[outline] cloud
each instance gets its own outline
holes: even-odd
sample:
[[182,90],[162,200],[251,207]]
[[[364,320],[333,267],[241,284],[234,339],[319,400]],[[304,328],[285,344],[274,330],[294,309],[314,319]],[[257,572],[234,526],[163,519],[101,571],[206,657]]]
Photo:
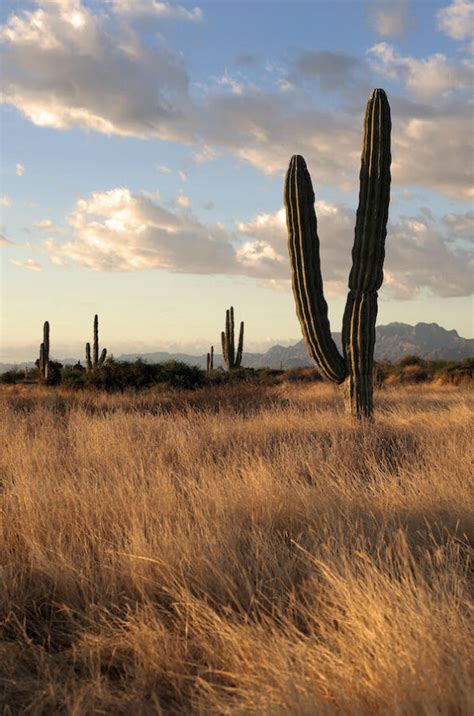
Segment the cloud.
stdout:
[[44,219],[33,222],[33,226],[38,229],[52,233],[59,233],[63,231],[62,227],[57,225],[50,219]]
[[467,239],[472,242],[474,235],[474,211],[468,211],[463,213],[449,213],[443,217],[443,223],[449,233],[449,236],[454,239]]
[[[250,85],[239,76],[224,74],[219,84],[195,86],[191,96],[189,78],[182,57],[161,46],[143,45],[138,35],[122,14],[109,15],[115,5],[108,4],[98,12],[96,4],[81,5],[80,0],[38,0],[33,11],[17,11],[0,30],[5,45],[3,73],[5,99],[38,125],[65,129],[74,126],[109,134],[175,141],[193,147],[193,158],[198,165],[226,153],[268,175],[283,174],[293,153],[303,154],[314,170],[317,183],[353,192],[357,186],[365,97],[368,84],[379,87],[385,77],[402,83],[403,96],[390,96],[393,112],[393,176],[400,189],[419,185],[461,199],[469,198],[471,190],[468,156],[472,143],[470,108],[465,98],[472,79],[472,67],[464,60],[456,61],[439,54],[421,58],[400,55],[386,42],[372,48],[368,57],[359,59],[343,53],[320,51],[303,52],[288,66],[289,86],[275,85],[270,89]],[[343,93],[337,106],[316,102],[304,84],[305,78],[318,76],[322,92],[342,87]],[[164,173],[172,172],[164,163],[157,168]]]
[[218,156],[218,152],[213,148],[208,145],[204,144],[201,149],[197,152],[193,154],[193,158],[194,162],[198,164],[202,164],[214,161]]
[[414,18],[410,11],[408,0],[376,0],[369,4],[369,18],[374,27],[379,34],[385,37],[390,37],[401,36],[414,26]]
[[185,172],[180,170],[179,172],[178,170],[178,175],[179,179],[183,182],[186,182],[188,178],[186,173]]
[[474,66],[469,62],[465,61],[458,63],[449,60],[445,55],[438,53],[421,60],[413,57],[404,57],[396,53],[393,47],[386,43],[379,43],[368,50],[376,71],[389,79],[399,79],[404,82],[408,91],[416,98],[425,101],[429,101],[441,95],[451,94],[459,90],[470,89],[474,80]]
[[0,206],[9,207],[11,206],[12,202],[11,198],[7,196],[3,195],[4,196],[0,196]]
[[157,165],[157,167],[156,167],[159,172],[165,174],[170,174],[172,171],[172,169],[166,165]]
[[387,242],[386,259],[384,273],[386,286],[391,294],[398,298],[410,298],[426,290],[431,294],[443,297],[468,296],[473,292],[473,283],[472,279],[474,267],[472,252],[467,251],[464,247],[451,243],[439,230],[436,225],[423,216],[418,217],[402,218],[390,226],[390,238]]
[[20,163],[17,163],[16,166],[15,171],[17,176],[21,177],[23,176],[25,171],[25,167]]
[[15,246],[15,242],[12,241],[6,238],[5,234],[0,233],[0,246],[3,247],[7,248],[13,246]]
[[10,259],[10,264],[14,266],[19,268],[23,268],[35,272],[40,272],[43,270],[41,264],[33,259],[21,260],[14,259]]
[[[69,261],[96,271],[129,271],[149,269],[166,269],[183,273],[240,275],[257,278],[276,288],[289,287],[290,269],[288,256],[285,213],[283,209],[267,214],[261,214],[246,222],[237,222],[233,233],[218,224],[204,224],[189,212],[172,211],[141,195],[135,195],[126,188],[117,188],[106,192],[99,192],[78,201],[68,220],[73,232],[72,240],[59,243],[50,238],[44,242],[56,266]],[[410,298],[422,291],[441,296],[468,296],[472,289],[472,259],[461,241],[453,240],[452,226],[463,227],[468,216],[449,214],[439,224],[424,210],[419,215],[401,218],[389,224],[385,270],[384,295],[399,298]],[[326,296],[345,296],[351,263],[355,211],[340,203],[317,201],[318,231],[321,244],[321,258]]]
[[190,207],[191,205],[191,201],[189,197],[183,194],[178,197],[176,204],[177,203],[179,206],[184,207]]
[[88,199],[79,200],[68,221],[74,232],[74,240],[60,244],[50,240],[45,243],[52,254],[96,271],[130,271],[142,269],[166,269],[188,273],[231,273],[236,270],[235,252],[229,237],[223,228],[216,225],[204,225],[191,215],[168,210],[142,195],[135,195],[125,188],[117,188],[110,191],[92,194]]
[[[448,235],[442,233],[434,221],[423,215],[402,218],[389,224],[384,272],[383,296],[404,299],[411,298],[422,292],[440,296],[469,296],[473,288],[472,280],[473,264],[472,255],[461,245],[452,243]],[[355,218],[355,212],[344,205],[318,201],[316,205],[321,262],[326,297],[346,295],[350,268]],[[250,222],[237,224],[239,232],[252,237],[240,250],[241,261],[251,264],[255,274],[268,280],[268,285],[278,288],[289,275],[289,268],[287,256],[287,239],[284,209],[272,214],[262,214]]]
[[[362,66],[363,62],[359,58],[340,52],[321,50],[304,51],[296,60],[293,66],[294,68],[290,78],[294,81],[297,74],[312,78],[317,76],[322,90],[329,90],[340,89],[346,82],[352,78],[354,71]],[[282,91],[287,91],[292,86],[290,81],[290,87],[285,83]]]
[[4,101],[14,106],[36,125],[63,129],[78,126],[107,134],[123,136],[150,137],[191,143],[193,136],[191,120],[192,108],[188,93],[188,78],[180,57],[164,48],[154,49],[143,46],[134,30],[123,23],[114,28],[104,13],[95,14],[78,0],[55,1],[38,0],[36,10],[12,15],[0,31],[0,37],[5,45],[2,68]]
[[157,0],[111,0],[112,9],[118,14],[134,17],[145,17],[150,18],[155,17],[159,19],[168,19],[195,22],[201,22],[203,18],[203,14],[201,8],[195,7],[189,10],[181,5],[172,4],[168,2],[161,2]]
[[447,35],[453,39],[461,41],[466,40],[470,40],[469,48],[471,52],[474,52],[474,3],[469,0],[454,0],[451,4],[446,7],[440,9],[437,13],[438,28]]

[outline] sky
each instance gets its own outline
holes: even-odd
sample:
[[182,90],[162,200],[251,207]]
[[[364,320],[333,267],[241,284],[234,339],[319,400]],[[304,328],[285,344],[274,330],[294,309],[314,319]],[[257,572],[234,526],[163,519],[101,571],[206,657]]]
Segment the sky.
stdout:
[[315,189],[324,286],[333,331],[340,331],[351,261],[365,105],[374,87],[385,88],[392,110],[392,187],[383,286],[379,294],[378,324],[434,322],[472,338],[473,238],[473,95],[474,3],[463,0],[305,0],[267,0],[176,3],[153,0],[4,0],[0,11],[2,67],[0,210],[1,294],[0,361],[35,359],[45,319],[51,323],[51,350],[53,357],[82,356],[85,342],[91,340],[93,315],[99,313],[102,343],[111,353],[179,350],[199,354],[218,344],[227,306],[235,306],[236,321],[245,320],[247,350],[264,350],[276,343],[293,343],[302,338],[293,302],[282,197],[284,176],[292,154],[305,156]]

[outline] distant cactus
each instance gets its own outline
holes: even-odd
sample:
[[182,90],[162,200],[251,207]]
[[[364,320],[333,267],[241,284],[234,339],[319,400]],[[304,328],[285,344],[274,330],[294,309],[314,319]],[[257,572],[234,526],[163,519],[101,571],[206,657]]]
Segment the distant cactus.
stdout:
[[93,344],[92,359],[91,356],[91,348],[90,343],[86,343],[85,352],[86,371],[88,372],[98,367],[102,366],[105,361],[107,354],[107,348],[103,349],[99,358],[99,342],[98,319],[98,315],[95,315],[94,319],[93,334]]
[[349,402],[352,414],[358,417],[371,417],[373,409],[373,358],[375,339],[375,324],[377,312],[377,292],[383,281],[383,267],[390,192],[390,143],[391,121],[389,104],[384,90],[375,89],[367,105],[364,130],[364,140],[361,163],[359,205],[356,218],[355,237],[352,253],[353,264],[349,279],[349,291],[343,321],[342,339],[344,358],[340,355],[331,335],[321,273],[316,215],[314,208],[314,191],[304,158],[296,155],[292,157],[285,181],[284,201],[286,209],[290,259],[292,267],[293,288],[298,316],[309,351],[324,376],[335,383],[342,383],[348,375],[349,391]]
[[207,372],[208,374],[212,372],[214,368],[214,348],[212,345],[209,353],[207,353],[207,359],[206,364]]
[[224,361],[229,371],[241,367],[243,350],[244,330],[244,322],[242,321],[240,325],[239,337],[237,351],[235,351],[235,337],[234,310],[232,307],[226,311],[226,317],[225,330],[221,334],[222,349]]
[[37,363],[39,370],[40,376],[45,382],[48,378],[50,358],[50,327],[48,321],[45,321],[43,328],[43,341],[40,345],[39,359],[38,359]]

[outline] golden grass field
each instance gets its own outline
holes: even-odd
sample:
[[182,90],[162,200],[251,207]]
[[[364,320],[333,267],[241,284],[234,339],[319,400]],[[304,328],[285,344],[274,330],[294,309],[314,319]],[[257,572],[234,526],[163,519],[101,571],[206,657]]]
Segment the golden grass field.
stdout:
[[344,414],[339,391],[330,385],[282,383],[276,386],[224,385],[186,393],[145,393],[133,395],[76,394],[33,386],[5,388],[0,395],[1,431],[0,482],[1,537],[0,608],[0,714],[208,714],[433,716],[474,714],[472,642],[469,633],[469,610],[472,605],[468,543],[473,532],[472,447],[472,393],[466,388],[428,386],[390,387],[376,393],[376,421],[361,425]]

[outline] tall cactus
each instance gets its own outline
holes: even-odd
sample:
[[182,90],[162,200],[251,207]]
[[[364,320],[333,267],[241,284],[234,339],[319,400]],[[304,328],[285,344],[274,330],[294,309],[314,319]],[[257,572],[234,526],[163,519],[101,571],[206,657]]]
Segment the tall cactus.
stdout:
[[207,373],[209,374],[213,371],[214,367],[214,346],[211,346],[210,350],[211,351],[207,353],[206,365]]
[[37,362],[41,378],[44,380],[48,379],[50,356],[50,329],[49,322],[45,321],[43,328],[43,341],[40,345],[39,359]]
[[86,371],[88,372],[98,367],[102,366],[105,361],[108,349],[104,348],[99,357],[99,340],[98,317],[97,313],[94,317],[93,334],[93,344],[92,359],[91,356],[91,348],[90,343],[86,343],[85,352]]
[[340,355],[331,336],[320,265],[319,246],[312,182],[303,157],[296,155],[292,157],[285,181],[284,200],[286,209],[293,288],[297,313],[309,351],[324,376],[335,383],[342,383],[347,377],[349,385],[349,403],[352,414],[358,417],[371,417],[373,409],[373,395],[372,374],[377,308],[377,292],[383,281],[383,265],[390,193],[390,141],[391,125],[390,108],[385,92],[381,89],[375,89],[367,105],[364,128],[364,139],[361,162],[359,203],[352,254],[353,263],[349,278],[349,291],[343,321],[342,340],[344,358]]
[[235,351],[235,335],[234,312],[233,306],[230,309],[226,310],[226,317],[225,330],[221,334],[222,349],[224,361],[229,371],[240,367],[241,365],[243,351],[244,331],[244,321],[241,322],[240,327],[237,351]]

